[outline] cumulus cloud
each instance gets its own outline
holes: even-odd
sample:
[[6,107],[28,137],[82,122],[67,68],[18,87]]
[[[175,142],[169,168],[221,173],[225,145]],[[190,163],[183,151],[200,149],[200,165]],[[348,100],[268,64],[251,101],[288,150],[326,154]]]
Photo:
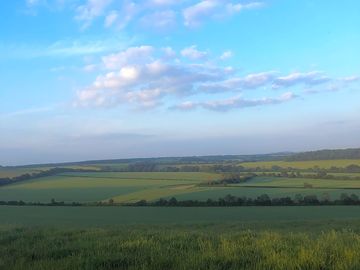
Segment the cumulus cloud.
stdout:
[[[183,110],[189,110],[199,108],[217,111],[224,111],[249,107],[278,104],[293,100],[297,97],[296,91],[301,91],[303,86],[309,88],[308,93],[325,89],[338,90],[342,86],[348,85],[359,79],[355,76],[340,78],[331,78],[318,71],[291,73],[287,75],[282,75],[275,71],[269,71],[245,74],[240,75],[238,71],[231,67],[225,67],[213,60],[220,58],[198,49],[195,45],[178,51],[168,47],[158,49],[152,46],[144,45],[143,46],[131,47],[117,53],[102,57],[102,63],[95,66],[89,65],[88,71],[92,71],[96,67],[101,68],[106,72],[97,76],[92,84],[77,91],[76,106],[104,107],[110,107],[122,105],[138,108],[170,107]],[[293,87],[295,89],[277,97],[268,97],[248,99],[238,95],[247,91],[251,91],[259,96],[259,91],[267,91],[271,94],[272,89],[285,88]],[[196,99],[204,100],[204,98],[215,94],[220,95],[222,99],[210,101],[196,101]],[[195,98],[182,103],[178,101],[190,97]],[[209,61],[199,63],[199,59],[205,59]]]
[[233,1],[223,0],[203,0],[193,5],[188,7],[183,10],[184,24],[189,27],[199,26],[207,17],[212,19],[217,18],[222,18],[231,16],[243,10],[250,9],[258,8],[263,6],[263,3],[259,2],[251,2],[246,4],[236,3],[231,2]]
[[162,98],[169,95],[184,96],[195,94],[198,90],[198,85],[204,82],[209,82],[223,80],[229,73],[228,69],[223,67],[215,67],[189,63],[178,63],[174,60],[166,57],[166,54],[175,53],[173,49],[169,48],[158,50],[150,46],[140,46],[138,47],[132,47],[118,53],[103,57],[103,65],[110,71],[103,75],[97,77],[92,85],[79,91],[76,104],[80,106],[95,106],[100,107],[115,106],[122,103],[129,103],[141,107],[153,107],[159,105]]

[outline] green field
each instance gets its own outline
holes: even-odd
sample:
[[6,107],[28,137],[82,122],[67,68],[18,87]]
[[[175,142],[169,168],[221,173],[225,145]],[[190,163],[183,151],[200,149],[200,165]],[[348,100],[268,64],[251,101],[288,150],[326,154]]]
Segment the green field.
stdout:
[[151,224],[155,225],[164,224],[181,224],[185,225],[194,224],[215,224],[259,222],[270,226],[267,228],[271,229],[274,223],[285,222],[330,222],[335,220],[340,221],[360,221],[360,207],[356,206],[312,206],[302,207],[298,206],[284,207],[194,207],[187,208],[179,207],[70,207],[50,207],[28,206],[24,207],[10,206],[0,206],[1,225],[36,226],[72,227],[87,227],[128,225]]
[[338,270],[359,269],[360,265],[359,251],[360,247],[360,234],[350,231],[330,231],[315,235],[302,232],[293,233],[285,232],[243,230],[237,226],[205,227],[197,227],[183,228],[174,226],[170,229],[162,227],[153,228],[149,227],[136,228],[128,227],[115,229],[83,229],[79,230],[41,229],[18,228],[14,229],[4,229],[0,231],[0,269],[13,270],[29,269],[33,270],[64,269],[79,270],[105,270],[112,269],[153,270],[166,269],[183,270],[192,269],[207,270],[270,269],[283,270],[312,269],[331,269]]
[[[267,177],[257,177],[245,183],[222,186],[217,187],[200,185],[209,181],[220,179],[223,175],[213,173],[185,172],[74,172],[72,173],[65,173],[54,176],[38,178],[0,187],[0,201],[22,200],[26,202],[48,202],[52,199],[68,202],[88,202],[107,201],[112,198],[117,202],[134,202],[142,200],[152,201],[157,199],[176,197],[179,201],[188,199],[197,200],[217,199],[229,194],[239,197],[246,197],[255,198],[263,194],[267,194],[272,197],[294,196],[298,194],[306,195],[329,196],[333,199],[338,199],[343,192],[360,196],[360,180],[289,178]],[[313,188],[304,188],[304,183],[311,184]],[[341,177],[348,174],[337,174]]]
[[106,200],[113,198],[120,202],[124,202],[137,201],[142,199],[153,200],[163,197],[184,193],[191,191],[199,191],[204,189],[196,187],[196,185],[208,180],[218,179],[220,175],[207,173],[132,173],[94,172],[90,173],[74,173],[62,174],[55,176],[40,178],[5,186],[0,188],[0,200],[21,200],[29,202],[48,202],[53,198],[59,201],[72,202],[90,202]]
[[111,207],[16,207],[2,206],[0,210],[1,221],[0,230],[0,269],[12,270],[33,269],[31,270],[64,269],[154,269],[207,269],[219,270],[236,269],[344,269],[359,269],[360,265],[359,253],[360,245],[360,207],[353,206],[285,207],[233,207],[225,208],[215,207],[209,208]]

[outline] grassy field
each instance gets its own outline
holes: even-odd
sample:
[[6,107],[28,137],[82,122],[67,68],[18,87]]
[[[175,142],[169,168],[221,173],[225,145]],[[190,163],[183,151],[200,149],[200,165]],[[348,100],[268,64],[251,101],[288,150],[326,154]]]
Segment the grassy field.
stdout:
[[23,269],[43,270],[54,269],[104,270],[109,269],[151,269],[155,270],[164,269],[184,270],[191,269],[207,270],[250,269],[277,269],[281,270],[302,269],[334,269],[339,270],[359,269],[360,265],[360,235],[351,231],[329,231],[315,236],[304,233],[293,233],[265,231],[244,231],[233,227],[213,229],[210,234],[207,228],[186,229],[173,227],[170,231],[163,228],[150,228],[134,229],[130,227],[118,229],[57,230],[43,229],[3,229],[0,235],[0,269],[14,270]]
[[34,270],[97,269],[205,269],[285,269],[360,269],[360,207],[351,206],[311,207],[257,207],[206,208],[90,207],[0,207],[0,269],[13,270],[29,269]]

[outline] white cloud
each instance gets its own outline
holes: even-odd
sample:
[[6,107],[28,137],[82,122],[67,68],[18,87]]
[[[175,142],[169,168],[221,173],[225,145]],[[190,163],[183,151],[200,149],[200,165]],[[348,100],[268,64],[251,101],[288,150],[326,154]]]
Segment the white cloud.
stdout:
[[179,0],[149,0],[150,4],[157,6],[167,6],[177,4],[179,4],[183,1]]
[[97,66],[98,65],[92,64],[88,64],[90,65],[86,65],[84,68],[84,71],[87,72],[92,72],[96,70]]
[[212,19],[217,18],[225,18],[233,15],[243,10],[250,9],[259,8],[263,6],[263,2],[252,2],[245,4],[238,3],[234,3],[228,0],[203,0],[193,5],[188,7],[183,10],[184,24],[189,27],[199,26],[204,20],[208,18]]
[[194,102],[188,101],[172,107],[173,109],[186,110],[192,110],[197,108],[201,108],[216,111],[227,111],[235,109],[241,109],[251,107],[274,105],[283,103],[288,102],[298,97],[293,92],[287,92],[278,97],[272,98],[266,97],[258,99],[247,99],[240,97],[242,96],[237,96],[219,100],[202,102]]
[[[157,51],[152,46],[141,46],[129,48],[117,54],[103,57],[103,64],[111,71],[103,75],[98,76],[92,85],[78,92],[77,106],[96,106],[100,107],[115,106],[122,103],[134,104],[139,107],[151,107],[160,104],[162,98],[169,95],[176,96],[185,96],[197,93],[197,86],[201,83],[221,80],[227,76],[228,72],[227,68],[217,67],[207,67],[203,65],[185,64],[178,64],[177,62],[162,55],[156,56],[159,52],[166,53],[162,50]],[[167,48],[167,52],[173,49]]]
[[200,89],[204,91],[215,92],[231,91],[235,91],[253,89],[263,86],[267,85],[273,81],[275,74],[276,73],[272,71],[266,72],[249,74],[243,77],[237,77],[235,76],[230,78],[223,81],[211,83],[206,83],[199,86]]
[[224,52],[223,53],[220,57],[221,60],[226,60],[233,57],[233,52],[229,50]]
[[[312,88],[312,90],[321,91],[313,87],[320,87],[334,91],[340,89],[340,84],[345,85],[357,80],[356,76],[337,79],[329,77],[320,72],[314,71],[302,73],[292,73],[282,77],[278,72],[270,71],[247,74],[240,76],[235,69],[213,64],[217,62],[210,59],[205,63],[194,63],[200,58],[208,57],[207,53],[197,50],[195,45],[189,50],[179,52],[190,59],[184,62],[176,59],[177,52],[171,47],[157,49],[151,46],[144,45],[136,47],[132,47],[114,54],[102,57],[102,65],[108,71],[96,77],[93,84],[78,91],[76,106],[105,107],[110,107],[122,105],[129,105],[136,108],[152,108],[161,106],[187,110],[202,108],[217,111],[225,111],[233,109],[280,104],[294,99],[298,96],[293,92],[289,92],[277,97],[268,97],[248,99],[238,95],[252,89],[256,97],[262,91],[269,91],[273,88],[288,87],[302,85]],[[221,95],[221,99],[203,102],[204,97],[215,94]],[[191,96],[195,99],[200,97],[200,101],[188,100],[175,106],[170,104]],[[226,95],[237,93],[236,97],[232,96],[226,98]]]
[[203,18],[203,17],[210,16],[217,8],[220,4],[219,1],[211,0],[204,0],[192,6],[188,7],[183,11],[184,23],[187,26],[196,26],[200,24]]
[[26,0],[27,7],[28,6],[30,7],[38,5],[41,1],[39,0]]
[[174,26],[176,22],[176,13],[172,10],[165,10],[163,11],[158,11],[148,14],[143,17],[142,16],[141,22],[143,26],[149,28],[149,27],[157,29],[165,29]]
[[75,17],[75,19],[82,22],[83,23],[82,28],[86,28],[90,26],[93,20],[98,17],[104,15],[106,8],[111,4],[113,0],[87,0],[86,4],[77,7],[77,10],[76,8],[77,13]]
[[316,85],[326,83],[330,81],[331,79],[323,74],[322,72],[315,71],[311,71],[313,72],[303,73],[297,72],[289,74],[289,75],[281,77],[278,77],[274,82],[272,87],[275,89],[283,87],[289,87],[294,86],[298,84],[311,85]]
[[118,19],[118,15],[119,16],[117,11],[114,10],[112,11],[106,16],[104,24],[107,28],[112,26],[116,21]]
[[172,58],[176,57],[177,53],[176,52],[173,48],[169,47],[164,47],[166,48],[162,48],[162,50],[164,53],[166,58]]
[[237,4],[230,3],[226,4],[226,9],[229,15],[230,14],[231,14],[239,12],[243,10],[250,9],[260,8],[264,6],[264,3],[260,2],[252,2],[247,4],[235,3]]
[[122,51],[118,53],[109,55],[102,58],[103,63],[107,69],[113,69],[120,68],[123,66],[130,64],[137,64],[147,62],[151,60],[154,49],[152,46],[148,46],[144,45],[144,46],[135,47],[131,47],[124,51]]
[[195,45],[185,48],[181,51],[181,55],[188,58],[192,60],[198,60],[205,59],[208,55],[208,53],[204,51],[199,51]]
[[340,79],[340,80],[344,82],[349,83],[360,81],[360,76],[347,76],[349,77],[344,77]]

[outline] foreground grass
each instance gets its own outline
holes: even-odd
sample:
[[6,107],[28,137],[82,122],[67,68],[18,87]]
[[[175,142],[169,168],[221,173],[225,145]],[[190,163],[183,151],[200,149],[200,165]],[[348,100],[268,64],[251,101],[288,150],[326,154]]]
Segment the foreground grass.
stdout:
[[240,269],[360,269],[360,234],[350,231],[336,231],[332,230],[315,235],[303,232],[293,233],[284,233],[273,231],[230,230],[230,228],[212,228],[208,230],[189,227],[185,228],[152,228],[132,229],[128,226],[120,229],[103,229],[63,230],[11,228],[0,230],[0,269],[107,269]]

